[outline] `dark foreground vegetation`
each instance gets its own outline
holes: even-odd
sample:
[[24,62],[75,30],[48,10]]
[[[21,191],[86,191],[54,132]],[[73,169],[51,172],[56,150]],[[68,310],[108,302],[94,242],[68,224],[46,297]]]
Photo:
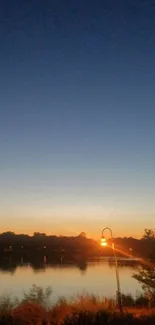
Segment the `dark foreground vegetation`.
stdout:
[[47,320],[44,317],[28,316],[28,318],[24,320],[24,317],[22,317],[16,316],[18,317],[7,316],[1,317],[0,324],[1,325],[22,325],[26,324],[43,325],[56,325],[60,324],[67,325],[154,325],[155,323],[155,315],[153,314],[147,315],[143,315],[143,314],[138,317],[132,314],[126,313],[122,316],[117,313],[109,313],[102,310],[101,310],[97,312],[88,311],[76,312],[71,316],[67,317],[66,316],[62,322],[52,321]]
[[75,299],[74,297],[68,301],[64,298],[59,299],[57,303],[52,305],[50,298],[52,292],[50,287],[44,290],[39,287],[33,286],[29,293],[24,295],[23,299],[20,302],[16,299],[12,301],[9,297],[0,297],[0,324],[9,325],[19,324],[20,325],[28,324],[41,325],[47,325],[51,324],[56,325],[96,325],[118,325],[116,324],[128,325],[155,324],[155,315],[153,312],[155,309],[149,307],[149,302],[145,296],[140,296],[134,299],[130,296],[122,296],[122,299],[124,312],[121,315],[114,300],[110,300],[93,296],[80,296]]

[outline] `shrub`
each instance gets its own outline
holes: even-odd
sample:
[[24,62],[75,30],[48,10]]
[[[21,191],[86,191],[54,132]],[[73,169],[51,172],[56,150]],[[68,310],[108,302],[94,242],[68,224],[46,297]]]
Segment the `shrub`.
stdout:
[[30,289],[28,293],[24,293],[24,297],[22,301],[22,303],[32,302],[42,305],[40,306],[48,307],[49,303],[49,299],[52,293],[52,288],[50,287],[46,287],[48,288],[44,289],[41,287],[34,285],[33,285],[31,289]]
[[17,322],[17,324],[34,324],[38,325],[45,321],[47,317],[46,311],[43,306],[40,305],[36,303],[32,303],[26,302],[28,303],[23,303],[13,310],[11,314],[13,320]]
[[0,316],[3,317],[1,316],[6,316],[10,314],[12,309],[18,306],[19,304],[19,303],[18,299],[14,299],[12,300],[10,296],[1,296],[0,299]]
[[122,302],[123,306],[128,307],[133,307],[135,305],[135,301],[133,297],[132,298],[131,294],[125,295],[126,294],[122,294],[121,299],[122,297]]

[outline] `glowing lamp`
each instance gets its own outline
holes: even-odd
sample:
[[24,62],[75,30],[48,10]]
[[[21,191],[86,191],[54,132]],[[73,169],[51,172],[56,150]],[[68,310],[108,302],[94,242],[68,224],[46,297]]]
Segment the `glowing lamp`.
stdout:
[[103,247],[107,246],[107,243],[106,242],[101,242],[101,246],[105,246]]
[[100,242],[101,240],[101,246],[107,246],[107,242],[105,237],[103,236],[102,235]]

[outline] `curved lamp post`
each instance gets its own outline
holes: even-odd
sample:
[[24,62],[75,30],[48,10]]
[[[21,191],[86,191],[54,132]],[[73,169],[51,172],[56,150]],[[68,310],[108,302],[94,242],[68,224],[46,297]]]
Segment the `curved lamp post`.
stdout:
[[112,244],[112,248],[114,257],[115,265],[116,277],[117,289],[116,293],[118,305],[121,313],[123,313],[122,302],[121,296],[120,283],[118,268],[117,256],[116,256],[114,243],[113,238],[112,230],[108,227],[106,227],[102,230],[101,245],[102,246],[107,246],[107,242],[105,236],[104,238],[104,234],[105,230],[109,230],[111,236]]

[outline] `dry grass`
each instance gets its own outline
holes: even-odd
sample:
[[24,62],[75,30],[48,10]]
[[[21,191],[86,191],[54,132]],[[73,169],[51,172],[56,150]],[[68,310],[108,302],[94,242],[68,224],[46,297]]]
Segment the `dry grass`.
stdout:
[[[113,301],[108,300],[98,297],[92,295],[88,295],[73,297],[68,300],[64,298],[59,299],[56,304],[49,307],[49,302],[46,307],[43,292],[33,286],[34,292],[32,295],[32,289],[30,290],[30,294],[24,295],[24,298],[21,302],[17,301],[15,305],[11,302],[9,298],[1,300],[0,317],[7,316],[11,316],[14,321],[18,324],[42,324],[42,322],[56,324],[63,324],[64,320],[71,317],[76,314],[83,313],[90,311],[95,314],[100,311],[114,311],[115,306]],[[47,296],[46,293],[45,291],[45,296]]]
[[22,323],[24,320],[24,323],[29,324],[38,324],[36,325],[42,324],[43,321],[47,319],[47,312],[45,308],[38,304],[33,302],[29,303],[28,302],[20,305],[16,308],[12,310],[11,315],[15,322],[16,321],[18,325],[18,323]]
[[102,311],[106,311],[108,310],[109,312],[114,311],[115,307],[115,305],[114,301],[108,300],[98,297],[87,295],[83,296],[78,296],[67,301],[65,298],[61,298],[57,303],[58,304],[54,305],[48,313],[50,320],[51,320],[58,324],[62,324],[64,320],[66,317],[70,317],[75,314],[77,314],[83,312],[91,311],[92,313],[96,313],[102,310]]
[[[38,287],[33,286],[29,292],[30,293],[24,294],[24,299],[20,302],[17,300],[10,301],[12,300],[8,297],[0,297],[0,324],[19,324],[17,325],[30,324],[38,325],[45,324],[62,325],[75,324],[83,324],[87,325],[94,324],[98,324],[96,319],[100,319],[102,324],[108,324],[102,320],[107,317],[116,317],[118,311],[114,300],[106,299],[99,296],[89,295],[88,294],[75,296],[69,299],[62,298],[57,301],[57,303],[50,306],[49,301],[50,295],[52,291],[48,287],[48,290],[44,290]],[[137,313],[136,307],[131,309],[132,301],[132,296],[126,296],[124,302],[126,306],[124,310],[126,314],[132,314],[139,318],[143,314],[148,315],[151,311],[146,308],[139,308]],[[10,319],[11,317],[11,321],[4,322],[4,319]],[[132,322],[129,324],[133,324]]]

